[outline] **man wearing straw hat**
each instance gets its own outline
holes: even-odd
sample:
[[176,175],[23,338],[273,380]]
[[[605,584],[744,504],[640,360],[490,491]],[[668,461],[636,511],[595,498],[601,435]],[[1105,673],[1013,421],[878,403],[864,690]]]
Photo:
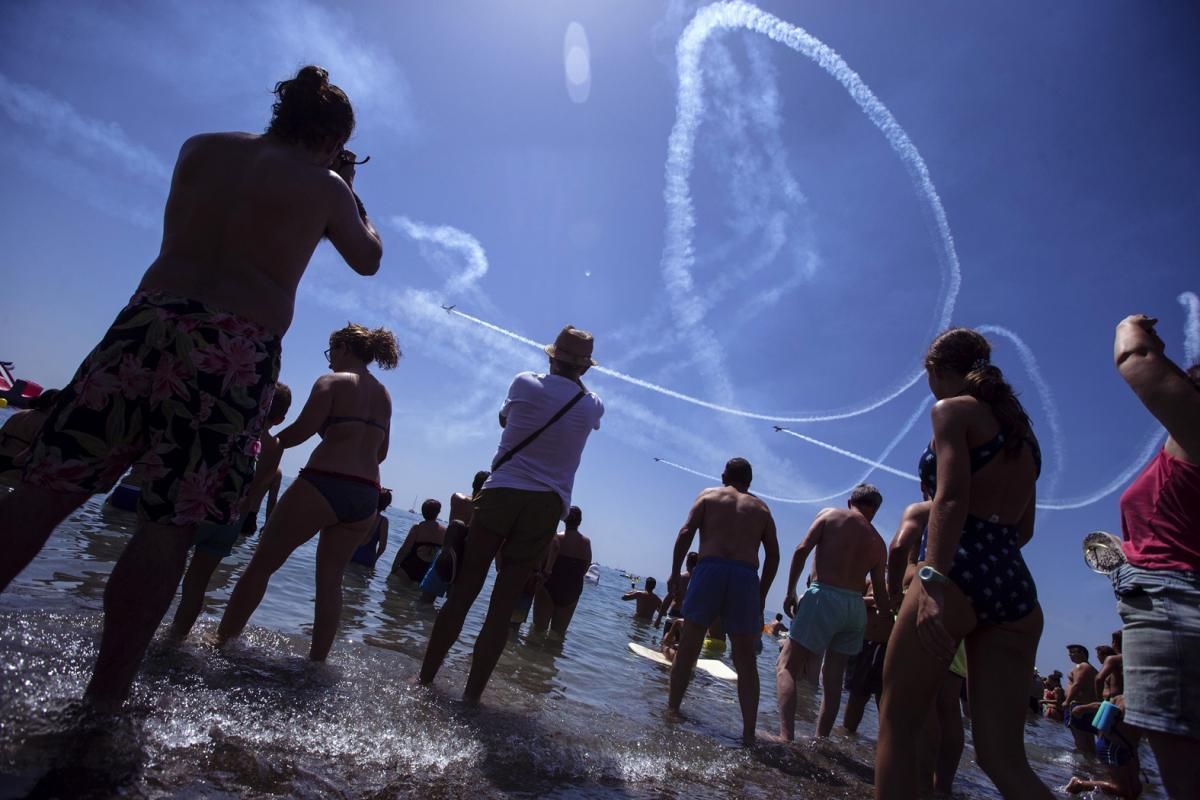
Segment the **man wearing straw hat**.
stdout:
[[419,678],[422,684],[431,684],[447,653],[460,634],[466,617],[483,584],[494,558],[499,568],[486,618],[476,642],[463,699],[469,704],[477,704],[507,639],[509,618],[520,596],[570,506],[575,473],[590,431],[598,429],[604,409],[601,400],[583,385],[581,378],[592,364],[593,336],[568,324],[545,350],[549,358],[549,374],[521,373],[514,378],[498,416],[503,429],[490,476],[473,499],[474,508],[461,569],[431,633]]

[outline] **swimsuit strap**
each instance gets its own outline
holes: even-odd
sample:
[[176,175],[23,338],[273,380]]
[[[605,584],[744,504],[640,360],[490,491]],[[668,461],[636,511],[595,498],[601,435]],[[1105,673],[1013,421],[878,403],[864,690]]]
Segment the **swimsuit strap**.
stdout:
[[330,415],[322,423],[319,429],[319,434],[323,436],[328,427],[332,425],[353,422],[360,422],[380,429],[386,431],[387,429],[383,424],[368,418],[355,416],[334,416]]

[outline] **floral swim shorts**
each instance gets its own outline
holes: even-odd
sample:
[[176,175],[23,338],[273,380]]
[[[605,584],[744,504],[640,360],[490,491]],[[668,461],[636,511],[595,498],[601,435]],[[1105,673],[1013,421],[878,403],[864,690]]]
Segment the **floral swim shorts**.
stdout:
[[195,301],[156,293],[139,292],[132,298],[62,392],[32,447],[22,475],[29,484],[62,491],[93,494],[107,491],[132,463],[142,482],[139,513],[152,522],[182,527],[206,521],[223,525],[238,518],[237,508],[253,476],[255,454],[273,396],[281,355],[280,337],[254,323]]

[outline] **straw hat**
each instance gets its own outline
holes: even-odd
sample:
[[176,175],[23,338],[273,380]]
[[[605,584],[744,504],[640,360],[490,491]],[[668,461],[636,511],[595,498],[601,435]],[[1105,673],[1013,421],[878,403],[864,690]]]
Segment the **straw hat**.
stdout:
[[591,356],[593,351],[593,338],[591,333],[578,329],[571,325],[566,325],[558,335],[554,343],[544,348],[545,352],[552,358],[570,365],[581,367],[591,366],[597,364]]

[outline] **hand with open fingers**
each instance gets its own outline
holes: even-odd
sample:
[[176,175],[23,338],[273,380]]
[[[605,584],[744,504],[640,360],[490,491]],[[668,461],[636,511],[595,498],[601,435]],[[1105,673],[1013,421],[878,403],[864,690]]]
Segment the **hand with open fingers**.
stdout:
[[916,626],[918,639],[928,652],[949,664],[957,651],[957,643],[944,626],[943,618],[944,594],[941,586],[935,584],[921,586],[918,602]]

